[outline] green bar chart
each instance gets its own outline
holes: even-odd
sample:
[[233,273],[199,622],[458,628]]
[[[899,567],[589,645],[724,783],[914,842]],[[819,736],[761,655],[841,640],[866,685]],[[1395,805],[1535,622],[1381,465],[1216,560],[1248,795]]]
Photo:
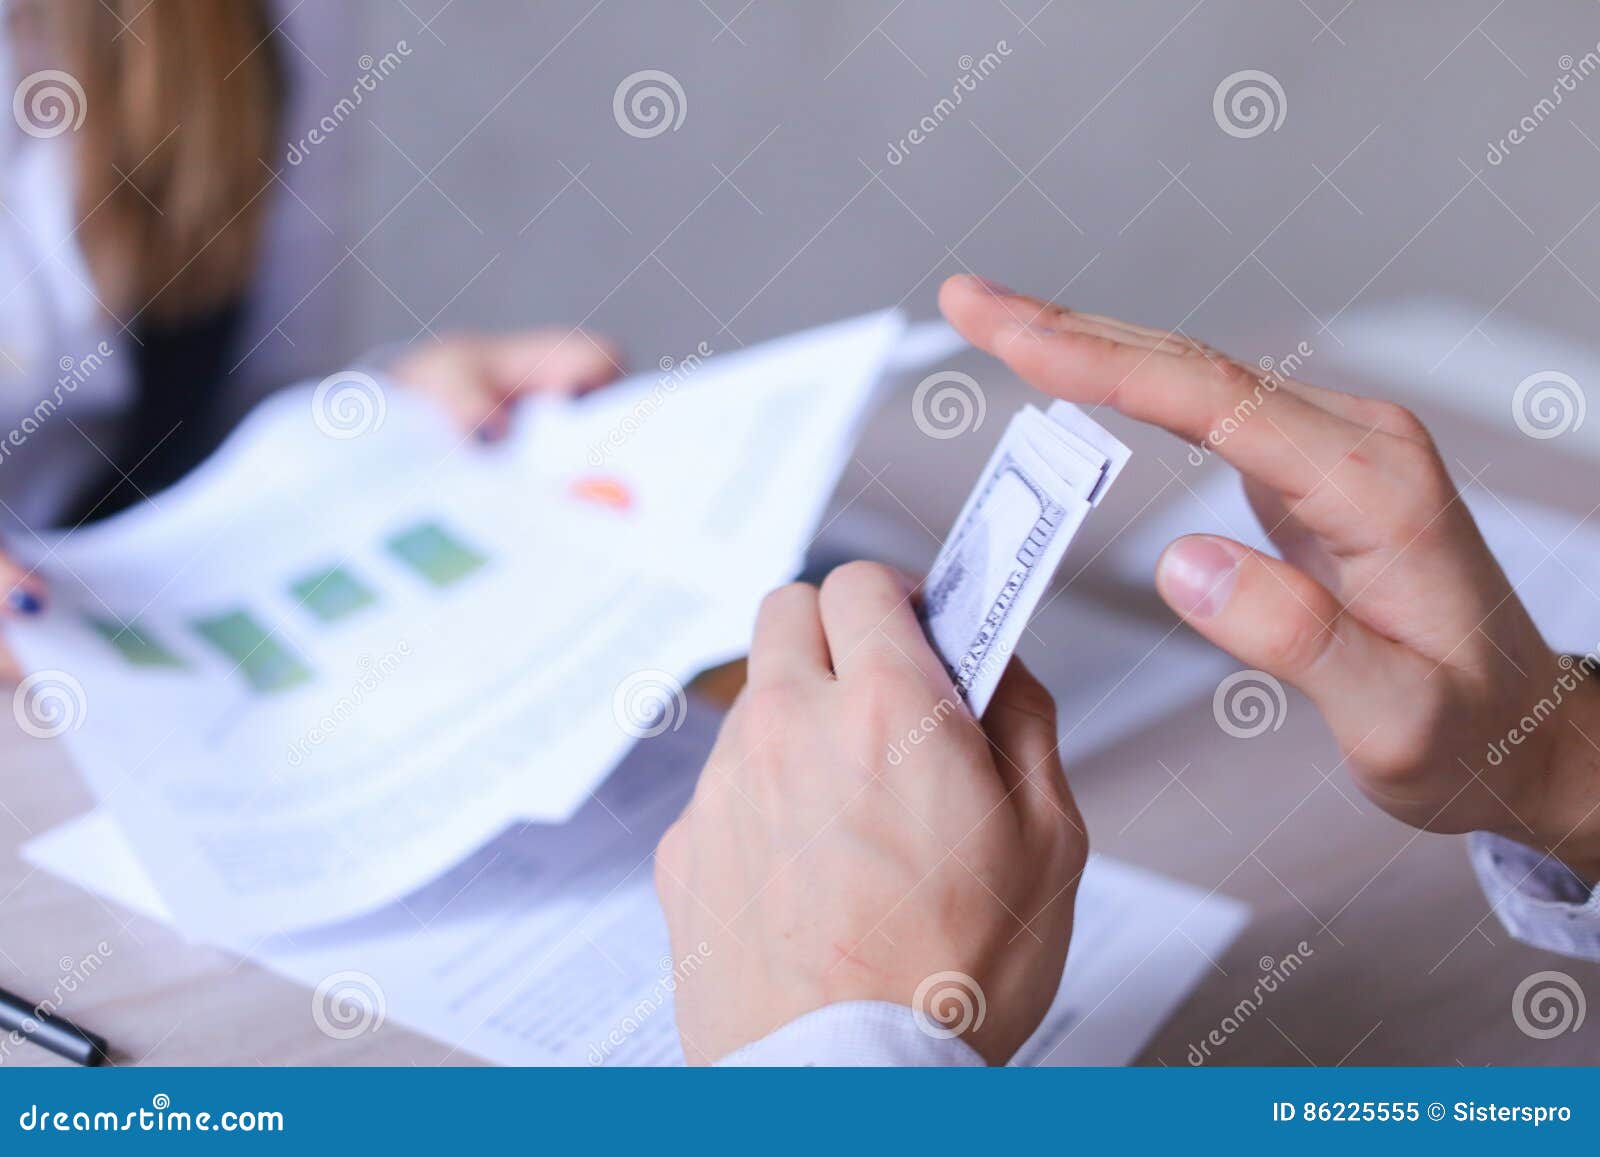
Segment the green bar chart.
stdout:
[[430,521],[416,524],[389,537],[385,543],[391,554],[432,586],[445,587],[454,584],[483,566],[488,560],[436,522]]
[[[226,662],[260,695],[294,689],[313,680],[315,672],[298,647],[284,636],[276,614],[263,615],[244,605],[187,619],[187,626]],[[489,558],[435,518],[413,523],[381,539],[383,551],[436,592],[451,587],[486,565]],[[327,629],[386,601],[381,586],[359,567],[342,562],[316,566],[286,580],[282,590],[297,610]],[[82,621],[129,666],[151,671],[188,669],[190,665],[178,650],[165,644],[134,618],[124,623],[114,614],[83,613]]]
[[98,635],[115,648],[126,662],[137,667],[178,669],[185,666],[182,659],[148,635],[135,622],[122,623],[113,618],[91,615],[85,617],[88,624]]
[[297,603],[318,620],[325,623],[337,622],[379,602],[377,593],[358,579],[347,567],[334,566],[305,575],[292,582],[289,589]]
[[235,665],[253,689],[261,693],[279,692],[311,681],[312,671],[287,645],[277,639],[250,613],[240,610],[196,620],[192,624],[198,634]]

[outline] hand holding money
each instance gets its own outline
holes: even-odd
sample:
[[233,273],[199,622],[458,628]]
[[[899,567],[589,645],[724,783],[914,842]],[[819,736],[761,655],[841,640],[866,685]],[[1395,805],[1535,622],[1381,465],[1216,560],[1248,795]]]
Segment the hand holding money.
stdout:
[[961,1035],[990,1063],[1003,1063],[1023,1044],[1047,1012],[1060,980],[1087,840],[1059,761],[1053,701],[1011,655],[1075,533],[1129,457],[1126,448],[1074,406],[1058,401],[1045,413],[1028,406],[1012,420],[933,564],[914,612],[911,585],[882,567],[856,563],[832,573],[819,592],[799,584],[773,593],[763,606],[751,652],[749,683],[727,720],[691,804],[657,850],[657,880],[677,953],[704,943],[707,962],[677,993],[678,1024],[690,1062],[716,1060],[813,1010],[845,1001],[881,1001],[909,1007],[939,1034],[952,1007],[962,1019],[947,1035]]
[[909,1007],[939,1033],[950,1008],[972,1014],[953,1029],[993,1064],[1008,1060],[1046,1015],[1065,961],[1087,841],[1060,764],[1052,699],[1011,656],[1075,532],[1128,459],[1126,448],[1074,405],[1058,401],[1045,414],[1030,405],[1011,421],[931,569],[915,609],[911,585],[883,567],[858,562],[831,573],[822,587],[788,586],[767,598],[750,651],[750,679],[724,726],[692,802],[656,853],[656,876],[677,952],[705,943],[709,962],[677,992],[678,1023],[690,1061],[711,1061],[829,1003],[871,999]]
[[[1555,855],[1590,882],[1600,879],[1600,685],[1551,652],[1481,538],[1423,424],[1401,406],[1286,380],[1265,384],[1254,371],[1184,336],[1079,313],[961,276],[942,287],[940,306],[959,331],[1047,394],[1085,404],[1107,406],[1175,433],[1203,453],[1214,453],[1240,470],[1250,502],[1283,557],[1279,559],[1212,535],[1180,538],[1164,554],[1155,580],[1163,597],[1191,626],[1244,663],[1297,685],[1323,711],[1363,792],[1401,821],[1436,832],[1492,831]],[[1542,721],[1527,735],[1521,721],[1537,712]]]
[[[679,983],[674,998],[685,1054],[691,1063],[709,1063],[811,1011],[845,1001],[878,1001],[909,1007],[930,1036],[960,1036],[991,1063],[1004,1063],[1031,1035],[1055,998],[1070,938],[1074,898],[1088,846],[1057,755],[1053,703],[1019,663],[999,683],[981,729],[959,700],[912,610],[910,582],[878,565],[856,562],[833,572],[820,589],[797,583],[772,593],[761,608],[749,662],[749,681],[727,719],[691,802],[657,850],[657,882],[678,960],[694,951],[701,963]],[[904,1022],[914,1042],[929,1039]]]

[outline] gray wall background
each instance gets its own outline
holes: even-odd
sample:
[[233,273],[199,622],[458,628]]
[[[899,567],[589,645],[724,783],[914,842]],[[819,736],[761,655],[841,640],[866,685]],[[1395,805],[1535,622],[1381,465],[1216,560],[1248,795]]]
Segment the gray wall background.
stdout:
[[[358,238],[383,219],[359,250],[376,274],[356,296],[352,339],[407,336],[439,312],[438,325],[589,320],[648,357],[710,340],[718,348],[896,301],[928,316],[939,278],[968,267],[1085,308],[1188,329],[1223,346],[1332,329],[1351,305],[1439,289],[1583,335],[1592,328],[1599,221],[1586,217],[1600,197],[1600,77],[1587,80],[1500,166],[1489,166],[1485,151],[1552,89],[1563,55],[1579,58],[1600,40],[1600,10],[1584,0],[1496,3],[1491,0],[1135,0],[1114,5],[1048,0],[364,0],[356,50],[379,54],[404,37],[414,54],[366,107],[355,133],[361,155],[346,224]],[[1248,67],[1273,73],[1287,95],[1282,127],[1249,140],[1225,136],[1212,117],[1212,94],[1222,77]],[[612,94],[622,77],[648,67],[672,73],[687,94],[682,127],[649,140],[625,135],[612,117]],[[902,165],[888,165],[885,151],[952,90],[963,56],[980,57],[1003,40],[1012,53]]]

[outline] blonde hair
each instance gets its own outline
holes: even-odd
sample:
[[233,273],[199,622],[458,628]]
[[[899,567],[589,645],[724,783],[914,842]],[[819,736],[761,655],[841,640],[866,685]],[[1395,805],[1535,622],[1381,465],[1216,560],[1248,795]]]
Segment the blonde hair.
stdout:
[[141,316],[167,322],[206,313],[231,301],[246,288],[256,262],[273,177],[270,162],[278,129],[281,80],[271,26],[261,0],[46,0],[47,28],[84,92],[86,114],[76,137],[76,213],[80,242],[102,302],[126,324]]

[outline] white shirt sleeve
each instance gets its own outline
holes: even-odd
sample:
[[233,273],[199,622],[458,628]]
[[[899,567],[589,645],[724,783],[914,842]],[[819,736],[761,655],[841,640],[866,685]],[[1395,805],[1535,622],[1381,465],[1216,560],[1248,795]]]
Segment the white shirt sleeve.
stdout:
[[937,1036],[922,1028],[910,1007],[886,1002],[860,1001],[832,1004],[799,1017],[761,1039],[739,1049],[717,1062],[720,1067],[978,1067],[986,1064],[981,1055],[958,1038]]
[[1475,871],[1496,915],[1512,937],[1533,946],[1583,959],[1600,960],[1600,889],[1591,889],[1558,859],[1515,841],[1479,831],[1468,836],[1469,851]]

